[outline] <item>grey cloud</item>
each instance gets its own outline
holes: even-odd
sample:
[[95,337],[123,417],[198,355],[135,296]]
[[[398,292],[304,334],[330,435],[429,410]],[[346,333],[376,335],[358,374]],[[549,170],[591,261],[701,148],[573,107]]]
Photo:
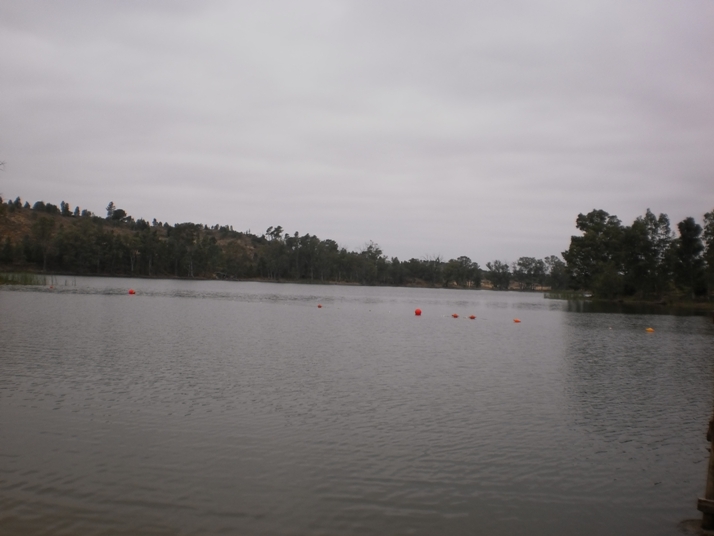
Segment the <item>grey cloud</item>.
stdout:
[[711,33],[714,9],[708,0],[679,3],[656,1],[574,3],[560,2],[448,2],[443,4],[404,2],[147,2],[26,2],[0,6],[0,94],[0,159],[7,161],[0,190],[5,195],[77,203],[99,212],[110,199],[136,216],[230,224],[259,231],[276,224],[357,247],[370,239],[380,243],[386,253],[404,258],[439,253],[447,257],[465,254],[479,261],[557,254],[567,247],[577,213],[601,207],[629,222],[648,208],[669,213],[673,221],[714,208],[712,184],[714,128],[714,40]]

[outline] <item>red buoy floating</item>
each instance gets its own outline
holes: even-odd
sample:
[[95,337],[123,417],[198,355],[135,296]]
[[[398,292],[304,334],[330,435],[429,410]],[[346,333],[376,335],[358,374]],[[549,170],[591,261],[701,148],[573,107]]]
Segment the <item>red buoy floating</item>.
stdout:
[[320,304],[317,305],[318,308],[322,308],[322,305]]
[[514,318],[513,321],[515,323],[520,323],[521,321],[520,319],[516,318]]
[[475,315],[470,315],[469,318],[473,320],[477,318],[476,317]]
[[414,314],[417,316],[421,316],[422,312],[420,308],[416,308]]
[[459,316],[458,314],[454,313],[452,315],[453,318],[458,318]]
[[134,289],[129,289],[128,293],[131,295],[135,295],[136,293]]

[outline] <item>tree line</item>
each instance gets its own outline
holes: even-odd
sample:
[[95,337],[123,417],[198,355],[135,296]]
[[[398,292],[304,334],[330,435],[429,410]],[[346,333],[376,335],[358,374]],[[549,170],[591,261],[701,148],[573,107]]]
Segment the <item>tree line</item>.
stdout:
[[483,269],[467,255],[447,260],[434,256],[404,260],[385,255],[378,244],[370,242],[357,251],[349,251],[332,240],[308,234],[288,233],[280,226],[271,227],[261,234],[235,231],[232,226],[188,223],[171,224],[135,218],[110,201],[104,218],[63,201],[58,205],[38,201],[32,205],[19,199],[5,201],[0,197],[0,263],[7,269],[32,269],[76,274],[271,280],[280,281],[335,282],[374,285],[404,285],[531,290],[549,288],[555,290],[568,289],[593,292],[593,296],[608,299],[631,297],[646,300],[707,297],[714,293],[714,210],[705,214],[702,226],[689,216],[677,224],[675,233],[666,214],[655,215],[649,210],[627,227],[615,216],[600,209],[576,216],[576,227],[582,234],[571,237],[569,248],[560,255],[543,258],[523,257],[512,263],[496,260],[487,262]]
[[610,299],[625,297],[634,297],[646,300],[666,299],[670,297],[703,298],[714,293],[714,210],[705,214],[702,227],[693,217],[687,217],[676,225],[677,233],[672,230],[668,216],[664,214],[655,215],[648,209],[644,215],[639,217],[629,226],[624,226],[618,218],[602,210],[594,210],[585,215],[579,214],[576,220],[576,227],[582,232],[582,236],[573,236],[568,250],[563,253],[567,268],[571,288],[590,290],[595,296]]
[[[280,226],[270,227],[262,234],[235,231],[232,226],[188,223],[170,224],[157,221],[136,220],[112,202],[106,207],[106,216],[101,217],[62,201],[59,206],[39,201],[31,205],[18,197],[14,200],[0,200],[0,229],[6,236],[0,236],[0,263],[7,269],[33,268],[37,270],[90,275],[122,275],[195,278],[256,279],[280,281],[331,282],[377,285],[480,288],[488,282],[492,288],[532,290],[540,288],[566,289],[569,283],[566,263],[555,255],[542,259],[522,257],[512,264],[497,260],[487,263],[484,270],[467,256],[446,260],[437,255],[403,260],[385,255],[377,243],[370,242],[357,251],[349,251],[334,241],[308,234],[288,233]],[[23,230],[18,233],[8,232],[10,220]]]

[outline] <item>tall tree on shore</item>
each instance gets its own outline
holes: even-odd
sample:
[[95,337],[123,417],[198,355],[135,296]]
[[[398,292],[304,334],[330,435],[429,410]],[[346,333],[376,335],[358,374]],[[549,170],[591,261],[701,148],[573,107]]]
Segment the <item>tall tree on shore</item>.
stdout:
[[677,224],[679,235],[675,242],[675,281],[680,288],[694,297],[703,295],[706,291],[704,272],[704,259],[702,255],[704,251],[704,246],[701,239],[702,229],[691,216]]
[[567,288],[569,280],[567,270],[567,265],[562,259],[554,255],[552,255],[545,258],[544,261],[546,268],[546,284],[550,286],[552,290],[563,290]]
[[615,216],[609,214],[603,210],[594,210],[586,215],[579,214],[576,220],[576,227],[583,232],[583,236],[572,236],[569,249],[562,254],[567,264],[569,275],[572,283],[576,288],[587,289],[595,291],[599,289],[605,290],[609,293],[620,293],[622,285],[622,253],[621,249],[623,230],[620,220]]
[[657,218],[648,208],[646,214],[636,219],[630,227],[624,228],[622,238],[622,255],[624,274],[625,294],[638,294],[644,298],[660,297],[667,287],[671,278],[671,260],[670,252],[673,238],[667,214],[661,214]]
[[462,287],[479,287],[481,282],[481,271],[477,263],[473,262],[468,256],[461,256],[456,259],[449,260],[444,268],[444,277],[445,285],[453,281],[458,285]]
[[520,257],[513,265],[512,270],[513,278],[519,285],[521,289],[533,290],[537,284],[543,285],[546,271],[546,266],[543,260],[538,259],[531,257]]
[[508,262],[504,262],[497,260],[494,261],[486,263],[486,266],[489,271],[487,277],[495,289],[502,290],[508,290],[512,275]]
[[55,221],[52,217],[41,217],[32,224],[32,233],[34,238],[41,248],[43,261],[43,272],[46,272],[48,255],[52,244],[52,238]]
[[703,239],[705,248],[704,257],[706,265],[707,285],[710,293],[714,291],[714,209],[704,215]]

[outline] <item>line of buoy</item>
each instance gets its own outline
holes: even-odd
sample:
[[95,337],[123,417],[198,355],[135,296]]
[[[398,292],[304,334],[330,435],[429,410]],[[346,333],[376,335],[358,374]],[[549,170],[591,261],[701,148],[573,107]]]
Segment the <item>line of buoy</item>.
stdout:
[[[413,313],[417,316],[422,316],[422,310],[418,307]],[[653,327],[648,327],[644,330],[649,333],[654,333],[655,331]],[[515,323],[521,323],[522,321],[518,318],[514,318],[513,321]],[[475,315],[471,315],[467,318],[474,320],[477,318]],[[454,318],[459,318],[459,316],[456,312],[451,315]],[[319,304],[318,307],[322,307]],[[608,329],[612,329],[611,327]]]
[[[416,308],[414,312],[415,316],[420,316],[422,315],[422,311],[420,308]],[[459,318],[459,316],[457,313],[453,313],[451,316],[454,318]],[[476,317],[475,315],[470,315],[468,318],[473,320],[477,318]]]

